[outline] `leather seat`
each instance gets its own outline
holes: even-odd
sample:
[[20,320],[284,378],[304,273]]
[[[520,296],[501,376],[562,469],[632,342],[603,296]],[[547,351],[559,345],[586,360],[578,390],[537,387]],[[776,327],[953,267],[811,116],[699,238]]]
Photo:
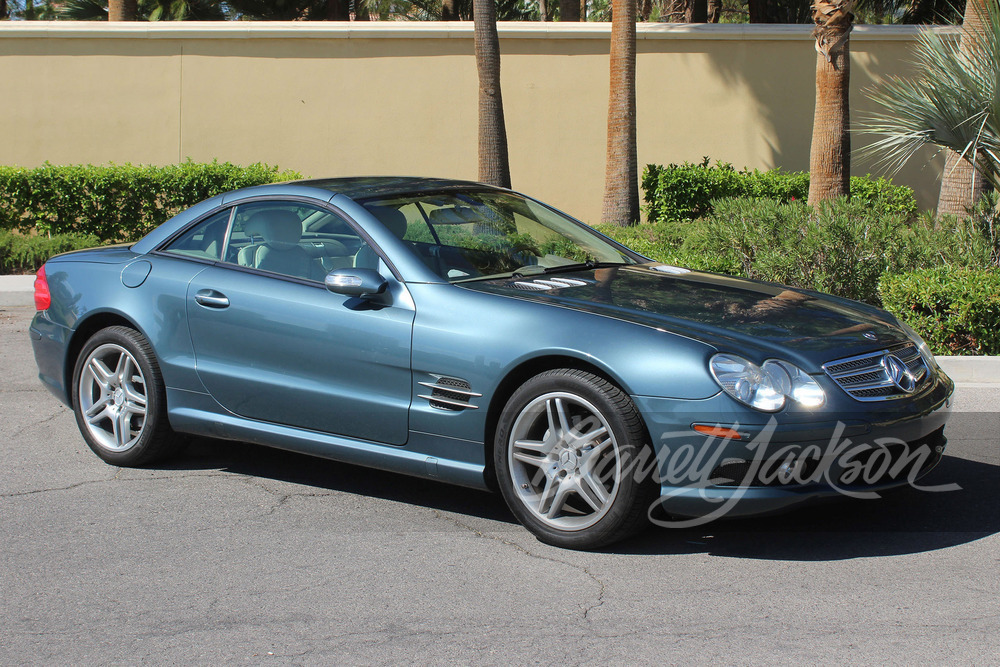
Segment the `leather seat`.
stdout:
[[[407,230],[407,221],[405,215],[397,209],[381,206],[370,206],[365,209],[379,220],[390,232],[398,238],[403,239]],[[369,245],[364,244],[355,255],[354,266],[360,268],[367,268],[377,270],[379,265],[379,258],[377,254]]]
[[299,245],[302,232],[302,223],[293,211],[275,209],[260,211],[253,214],[244,226],[245,233],[252,238],[260,237],[262,241],[243,248],[238,255],[238,264],[285,275],[315,280],[322,280],[326,274],[321,262],[312,258],[308,252]]

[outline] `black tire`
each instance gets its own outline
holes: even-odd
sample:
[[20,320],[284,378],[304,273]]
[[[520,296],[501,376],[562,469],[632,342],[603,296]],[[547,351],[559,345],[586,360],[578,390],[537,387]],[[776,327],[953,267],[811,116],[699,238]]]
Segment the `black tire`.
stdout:
[[619,541],[647,526],[647,512],[659,492],[650,469],[653,458],[640,415],[630,397],[616,385],[599,376],[578,369],[558,369],[539,374],[522,385],[509,399],[499,419],[494,445],[494,468],[502,495],[517,519],[543,542],[564,548],[594,549]]
[[125,326],[112,326],[98,331],[85,343],[76,361],[71,389],[77,424],[88,446],[106,463],[126,467],[137,467],[161,460],[178,452],[186,443],[186,439],[172,431],[167,418],[165,389],[159,367],[150,344],[139,332]]

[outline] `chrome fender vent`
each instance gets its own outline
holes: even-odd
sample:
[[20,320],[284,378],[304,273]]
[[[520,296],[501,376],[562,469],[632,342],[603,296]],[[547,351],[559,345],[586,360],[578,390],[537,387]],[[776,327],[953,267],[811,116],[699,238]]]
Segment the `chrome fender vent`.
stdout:
[[584,286],[590,284],[586,281],[577,279],[565,278],[547,278],[543,279],[539,278],[528,281],[515,281],[509,285],[515,288],[532,291],[546,291],[563,288]]
[[471,391],[471,386],[466,380],[447,376],[432,375],[436,382],[419,382],[418,384],[431,390],[430,394],[418,394],[419,398],[427,400],[431,407],[448,411],[461,411],[467,409],[478,409],[478,406],[472,403],[473,399],[481,397],[482,394]]

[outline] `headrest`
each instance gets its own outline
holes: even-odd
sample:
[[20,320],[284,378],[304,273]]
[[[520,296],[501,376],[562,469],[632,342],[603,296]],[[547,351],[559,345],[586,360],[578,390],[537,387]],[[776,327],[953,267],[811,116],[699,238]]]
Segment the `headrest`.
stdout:
[[384,206],[371,206],[366,209],[385,226],[392,234],[401,239],[405,236],[407,229],[407,221],[405,215],[397,209]]
[[302,224],[295,212],[279,209],[260,211],[252,215],[243,228],[245,233],[251,236],[261,236],[266,245],[275,249],[288,249],[297,245],[301,237],[302,231]]

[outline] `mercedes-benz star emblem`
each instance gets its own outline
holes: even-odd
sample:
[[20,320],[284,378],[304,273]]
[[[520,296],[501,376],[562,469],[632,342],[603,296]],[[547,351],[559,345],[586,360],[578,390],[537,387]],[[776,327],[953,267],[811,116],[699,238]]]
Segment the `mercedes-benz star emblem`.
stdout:
[[893,354],[885,354],[882,359],[882,365],[889,379],[903,392],[907,394],[913,393],[916,386],[916,378],[903,361]]

